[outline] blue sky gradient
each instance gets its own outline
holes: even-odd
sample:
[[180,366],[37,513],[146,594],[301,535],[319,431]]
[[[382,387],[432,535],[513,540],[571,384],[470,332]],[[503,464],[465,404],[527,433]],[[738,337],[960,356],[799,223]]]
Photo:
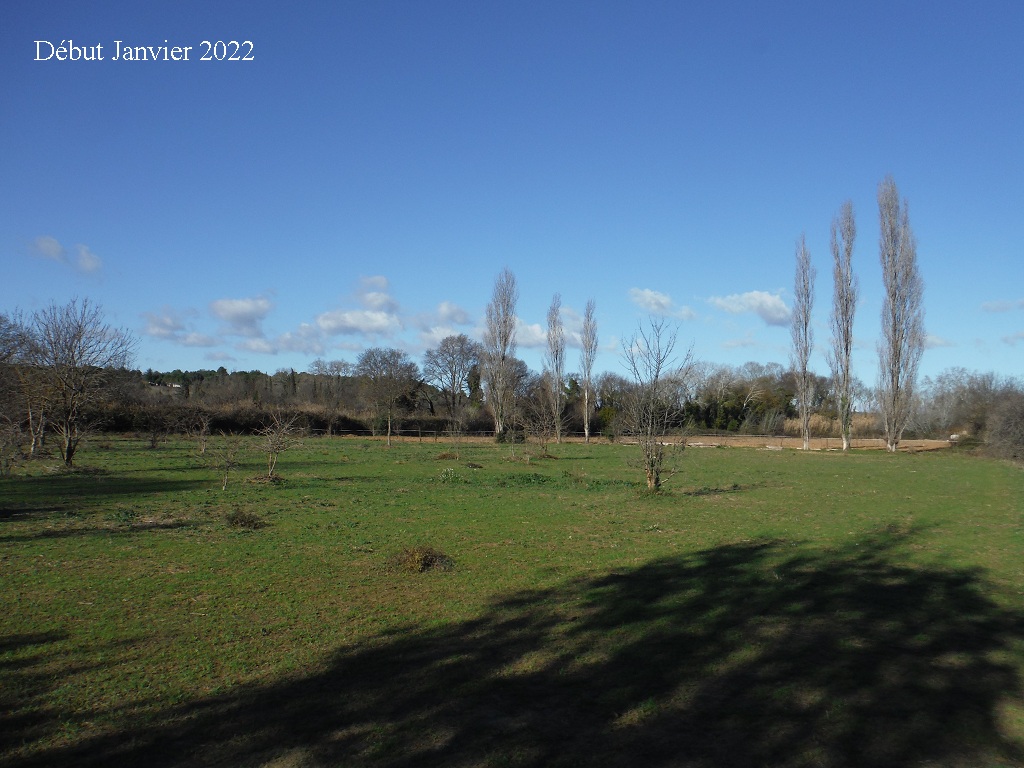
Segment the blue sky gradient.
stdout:
[[[618,349],[649,314],[669,315],[698,359],[736,365],[749,361],[788,363],[795,242],[804,231],[816,270],[814,369],[825,375],[832,290],[829,223],[845,199],[854,201],[858,228],[854,265],[862,290],[855,323],[855,373],[868,384],[875,382],[881,299],[876,187],[890,173],[909,203],[925,290],[927,348],[922,376],[953,366],[1024,376],[1024,5],[1014,2],[951,3],[418,2],[17,2],[0,25],[0,259],[0,311],[35,308],[87,296],[140,339],[136,365],[143,368],[306,369],[314,358],[354,360],[366,346],[400,346],[415,358],[449,332],[479,336],[494,277],[507,265],[519,279],[520,352],[539,369],[546,308],[559,291],[571,340],[586,301],[595,298],[601,347],[596,369],[623,372]],[[130,45],[193,46],[189,61],[113,61],[115,41]],[[104,61],[35,61],[37,39],[103,47]],[[202,40],[252,40],[254,62],[199,61]]]

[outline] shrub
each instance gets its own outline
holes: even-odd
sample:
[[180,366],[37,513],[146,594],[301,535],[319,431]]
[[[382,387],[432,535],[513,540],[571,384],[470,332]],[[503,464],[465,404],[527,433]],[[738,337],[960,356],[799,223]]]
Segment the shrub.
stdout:
[[988,425],[987,443],[990,451],[998,457],[1020,460],[1024,459],[1024,393],[1016,393],[1003,399],[990,414]]
[[262,528],[266,526],[266,521],[258,514],[249,510],[235,509],[226,515],[226,521],[231,527],[254,531]]
[[454,566],[454,561],[448,555],[430,546],[420,545],[421,546],[406,547],[397,555],[393,559],[393,566],[398,570],[419,573],[430,571],[450,571]]

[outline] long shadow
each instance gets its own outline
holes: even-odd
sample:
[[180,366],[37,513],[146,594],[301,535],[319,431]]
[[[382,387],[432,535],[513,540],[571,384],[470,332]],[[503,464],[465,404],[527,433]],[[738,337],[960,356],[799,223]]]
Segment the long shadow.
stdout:
[[173,520],[171,521],[135,523],[117,527],[107,526],[81,526],[59,529],[47,529],[24,534],[6,534],[0,528],[0,544],[36,541],[48,539],[81,538],[93,536],[124,537],[146,532],[179,530],[192,527],[193,523],[188,520]]
[[75,474],[31,477],[5,481],[0,488],[0,521],[45,516],[51,513],[62,512],[68,507],[83,499],[92,500],[160,493],[173,493],[196,488],[210,487],[214,484],[210,480],[172,479],[153,477],[136,477],[121,473],[91,475],[79,475]]
[[125,718],[120,732],[67,749],[42,752],[12,765],[190,765],[431,766],[747,766],[826,767],[1006,765],[1024,763],[1024,749],[1000,730],[999,711],[1022,698],[1020,671],[1010,660],[1024,634],[1024,616],[991,600],[992,587],[976,571],[904,565],[899,538],[881,538],[828,554],[770,542],[723,546],[545,590],[508,594],[477,619],[444,628],[398,630],[359,647],[340,650],[317,673],[166,709],[156,724]]

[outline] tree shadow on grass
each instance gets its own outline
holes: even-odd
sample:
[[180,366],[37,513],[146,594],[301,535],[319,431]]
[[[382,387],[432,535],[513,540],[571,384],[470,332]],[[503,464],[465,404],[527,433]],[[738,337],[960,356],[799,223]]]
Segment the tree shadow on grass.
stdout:
[[338,652],[317,671],[285,681],[166,709],[157,725],[126,717],[119,732],[66,749],[40,752],[13,765],[127,765],[480,766],[910,766],[991,765],[1024,762],[1024,750],[999,725],[1000,708],[1021,701],[1018,645],[1024,631],[1024,616],[991,600],[991,588],[977,571],[907,565],[899,553],[907,537],[884,537],[831,553],[769,542],[723,546],[545,590],[511,593],[475,620],[438,628],[408,628]]
[[139,477],[118,473],[82,476],[76,474],[21,478],[7,482],[0,491],[0,523],[45,519],[77,511],[84,504],[152,494],[169,495],[189,490],[213,487],[213,483],[187,479],[171,479],[156,477]]

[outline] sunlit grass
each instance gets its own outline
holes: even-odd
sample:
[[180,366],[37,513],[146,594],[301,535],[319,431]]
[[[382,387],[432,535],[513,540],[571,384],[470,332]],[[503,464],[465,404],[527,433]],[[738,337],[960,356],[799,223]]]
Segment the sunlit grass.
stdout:
[[[521,680],[559,667],[570,677],[619,658],[661,631],[678,634],[681,613],[698,611],[685,636],[724,621],[736,634],[729,655],[687,668],[694,679],[668,696],[640,690],[608,694],[625,709],[608,720],[620,729],[654,727],[669,709],[682,707],[705,675],[741,667],[781,633],[795,632],[801,612],[826,594],[791,600],[781,614],[772,601],[772,583],[799,578],[816,591],[834,588],[816,576],[833,558],[854,574],[858,548],[902,578],[916,569],[938,569],[979,579],[992,603],[1024,613],[1024,473],[1010,465],[947,452],[906,454],[687,449],[681,471],[661,494],[646,493],[629,445],[549,445],[555,459],[537,459],[526,449],[482,443],[461,445],[457,460],[445,442],[405,442],[388,449],[375,440],[314,438],[280,457],[281,483],[258,482],[264,457],[250,452],[221,491],[222,476],[185,441],[170,441],[151,451],[142,440],[114,439],[81,453],[81,469],[70,474],[33,462],[26,476],[0,481],[0,525],[4,586],[0,607],[0,696],[5,712],[4,758],[11,765],[45,763],[79,744],[106,758],[113,754],[102,739],[173,721],[189,723],[201,715],[186,706],[329,672],[338,653],[355,653],[426,633],[467,633],[526,602],[545,639],[499,663],[496,678]],[[633,607],[617,598],[617,583],[656,564],[706,562],[707,553],[741,551],[757,546],[756,564],[723,568],[751,589],[750,605],[771,614],[761,639],[738,604],[706,605],[713,568],[686,566],[697,580],[667,589],[665,605]],[[451,560],[444,569],[394,568],[395,557],[409,548],[433,548]],[[1020,701],[1001,700],[1007,740],[1021,740]],[[573,633],[600,615],[601,643],[579,644]],[[815,705],[822,694],[801,682],[783,698]],[[999,647],[1018,676],[1024,668],[1019,643]],[[387,750],[358,758],[367,764],[388,764]],[[844,612],[863,609],[858,599],[834,601]],[[523,764],[534,765],[530,743],[522,741]],[[864,640],[851,636],[838,645],[845,652]],[[842,626],[856,626],[856,617],[836,616]],[[809,633],[821,619],[803,616]]]

